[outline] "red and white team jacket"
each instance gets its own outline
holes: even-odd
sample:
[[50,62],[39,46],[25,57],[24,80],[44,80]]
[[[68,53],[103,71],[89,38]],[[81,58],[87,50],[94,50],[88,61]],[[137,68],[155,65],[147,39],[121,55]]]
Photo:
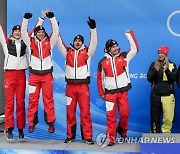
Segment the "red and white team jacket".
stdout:
[[2,45],[5,56],[4,65],[4,70],[18,70],[27,69],[28,67],[28,61],[26,55],[26,46],[22,39],[16,39],[11,36],[7,38],[6,37],[4,34],[2,27],[0,25],[0,42]]
[[125,90],[129,90],[131,88],[131,84],[129,74],[129,63],[131,59],[135,56],[138,51],[138,45],[132,30],[130,31],[125,33],[130,44],[130,50],[124,54],[120,53],[116,55],[113,58],[109,53],[105,53],[105,57],[99,61],[98,65],[97,78],[98,91],[100,95],[101,96],[105,94],[110,93],[120,92]]
[[97,33],[96,28],[94,29],[90,29],[90,42],[88,47],[87,47],[83,44],[79,50],[74,49],[71,45],[69,48],[64,44],[64,43],[62,40],[60,34],[59,36],[56,44],[61,54],[65,57],[66,61],[65,72],[65,76],[66,82],[72,82],[89,83],[90,81],[90,65],[91,59],[94,54],[96,50],[97,44]]
[[[59,28],[55,17],[51,18],[50,17],[51,26],[52,24],[52,29],[53,31],[51,36],[49,37],[51,38],[46,37],[41,41],[38,40],[35,36],[29,37],[27,30],[28,23],[29,19],[27,19],[23,18],[21,30],[21,34],[24,41],[30,53],[29,54],[29,68],[30,72],[37,73],[48,73],[53,71],[52,51],[53,46],[56,44],[59,33]],[[40,23],[39,25],[41,25]]]

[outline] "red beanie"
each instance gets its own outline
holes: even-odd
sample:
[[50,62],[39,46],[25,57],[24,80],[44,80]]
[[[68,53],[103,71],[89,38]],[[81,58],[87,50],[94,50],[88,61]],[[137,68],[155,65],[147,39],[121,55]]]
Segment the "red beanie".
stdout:
[[168,56],[169,50],[170,49],[166,46],[162,46],[158,49],[158,53],[159,51],[163,53],[167,56]]

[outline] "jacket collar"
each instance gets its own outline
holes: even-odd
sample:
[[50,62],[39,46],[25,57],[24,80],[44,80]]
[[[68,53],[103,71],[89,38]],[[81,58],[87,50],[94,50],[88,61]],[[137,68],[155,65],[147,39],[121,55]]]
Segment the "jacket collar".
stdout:
[[114,56],[112,56],[111,53],[110,55],[108,51],[108,54],[106,51],[105,56],[109,58],[113,58],[114,57],[114,58],[120,55],[120,52]]

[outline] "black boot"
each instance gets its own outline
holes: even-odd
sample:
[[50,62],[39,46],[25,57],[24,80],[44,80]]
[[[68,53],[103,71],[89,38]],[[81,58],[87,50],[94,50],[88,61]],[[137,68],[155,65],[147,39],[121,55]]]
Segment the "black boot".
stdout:
[[7,140],[9,141],[13,141],[14,137],[13,139],[13,128],[8,128],[7,133]]
[[93,138],[84,140],[84,143],[86,143],[90,145],[94,144],[94,141],[91,139]]
[[64,141],[64,143],[69,143],[74,142],[74,138],[66,138]]
[[18,134],[19,132],[18,136],[19,135],[18,137],[19,141],[23,141],[24,140],[24,136],[23,129],[18,129]]

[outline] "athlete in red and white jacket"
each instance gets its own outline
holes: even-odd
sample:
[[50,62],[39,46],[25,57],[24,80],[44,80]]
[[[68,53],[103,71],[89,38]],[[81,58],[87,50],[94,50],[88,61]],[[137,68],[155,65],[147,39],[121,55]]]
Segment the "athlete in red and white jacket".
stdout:
[[[110,144],[108,145],[112,145],[115,143],[116,131],[125,139],[128,127],[128,125],[129,109],[127,91],[131,88],[131,84],[129,76],[129,63],[134,56],[135,56],[138,51],[138,45],[132,30],[127,30],[125,34],[130,44],[130,50],[127,52],[121,53],[117,42],[116,41],[111,39],[106,42],[105,49],[105,57],[99,61],[98,65],[97,78],[98,91],[100,96],[104,99],[106,100],[107,122],[107,133],[110,138]],[[120,116],[120,120],[118,126],[116,124],[116,107],[117,105]]]
[[2,28],[0,25],[0,43],[2,44],[4,53],[5,54],[4,67],[5,72],[4,76],[4,80],[5,102],[5,127],[8,133],[7,136],[7,140],[13,140],[14,118],[14,97],[16,94],[16,106],[16,121],[19,134],[19,138],[20,140],[24,139],[24,135],[23,130],[25,127],[25,104],[24,100],[25,98],[25,94],[26,80],[25,71],[28,67],[28,61],[26,55],[26,46],[21,37],[21,25],[17,25],[12,28],[12,34],[8,37],[5,36]]
[[29,128],[29,132],[33,132],[36,124],[38,123],[38,101],[40,93],[41,87],[42,89],[42,94],[44,106],[44,115],[46,123],[50,126],[49,127],[48,131],[53,134],[55,130],[54,126],[55,118],[54,104],[53,95],[53,79],[52,75],[53,67],[52,54],[52,50],[57,41],[59,30],[57,22],[53,12],[48,12],[46,15],[50,20],[52,27],[53,32],[52,33],[51,37],[49,37],[45,31],[45,28],[41,26],[37,26],[34,30],[34,35],[33,37],[29,37],[27,30],[28,24],[29,19],[32,17],[32,13],[25,13],[24,16],[22,23],[22,27],[21,31],[22,33],[22,37],[30,52],[29,55],[29,69],[30,73],[29,80],[29,103],[28,114]]
[[81,114],[81,123],[82,139],[85,143],[89,144],[93,144],[94,143],[92,139],[92,123],[90,113],[90,97],[88,84],[90,81],[90,65],[91,59],[94,54],[96,50],[97,44],[97,37],[96,24],[95,20],[89,18],[88,25],[89,25],[91,34],[90,35],[90,42],[88,47],[87,48],[84,44],[84,39],[82,35],[77,35],[74,39],[73,44],[69,47],[68,48],[62,40],[60,34],[57,42],[57,46],[59,50],[66,60],[65,73],[65,79],[67,83],[66,87],[67,117],[67,137],[65,141],[65,143],[71,142],[75,139],[76,135],[76,110],[77,102],[78,102]]

